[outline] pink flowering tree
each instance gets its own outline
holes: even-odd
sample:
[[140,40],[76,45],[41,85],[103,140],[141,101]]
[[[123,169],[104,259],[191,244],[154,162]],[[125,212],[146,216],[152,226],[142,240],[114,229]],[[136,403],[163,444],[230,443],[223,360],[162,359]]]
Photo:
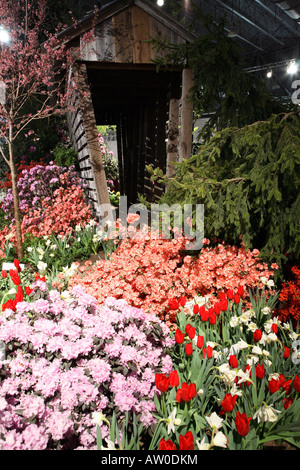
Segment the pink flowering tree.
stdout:
[[79,50],[68,48],[56,38],[58,32],[50,33],[44,30],[47,9],[46,0],[40,0],[36,2],[29,0],[1,0],[0,5],[1,26],[9,35],[9,41],[0,44],[0,82],[1,88],[0,111],[0,138],[4,145],[0,146],[1,155],[9,167],[11,175],[14,206],[14,217],[17,239],[17,252],[19,260],[23,258],[21,219],[17,186],[17,177],[15,163],[15,145],[16,139],[25,133],[31,133],[30,125],[33,121],[47,118],[58,113],[65,113],[72,91],[72,86],[76,87],[75,82],[66,92],[65,79],[67,72],[78,56]]

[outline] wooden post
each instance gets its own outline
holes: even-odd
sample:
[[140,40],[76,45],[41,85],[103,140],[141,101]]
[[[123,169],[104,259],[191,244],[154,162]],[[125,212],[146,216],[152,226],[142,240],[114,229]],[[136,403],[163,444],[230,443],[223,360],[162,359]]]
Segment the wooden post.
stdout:
[[[93,176],[96,188],[98,203],[100,211],[99,215],[107,220],[113,221],[112,211],[106,178],[105,170],[102,158],[102,154],[98,134],[96,122],[92,100],[88,82],[87,69],[85,64],[77,64],[77,80],[79,104],[82,115],[83,123],[87,141],[88,151],[93,173]],[[101,212],[101,206],[104,207],[105,204],[105,212]]]
[[169,112],[168,133],[167,150],[167,154],[166,175],[170,178],[175,177],[175,168],[172,162],[176,162],[178,155],[179,133],[179,106],[180,100],[172,98],[169,104]]
[[182,77],[182,87],[181,110],[181,126],[180,135],[179,156],[179,160],[190,158],[192,150],[193,121],[193,104],[190,98],[190,91],[193,85],[193,79],[194,79],[192,70],[187,68],[183,70]]

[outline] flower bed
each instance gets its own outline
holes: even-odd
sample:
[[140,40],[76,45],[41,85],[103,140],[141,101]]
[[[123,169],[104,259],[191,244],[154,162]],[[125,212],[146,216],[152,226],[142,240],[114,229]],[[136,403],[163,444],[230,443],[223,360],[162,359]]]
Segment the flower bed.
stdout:
[[168,309],[175,322],[170,329],[155,315],[129,305],[125,299],[117,299],[108,295],[102,304],[78,285],[71,291],[47,290],[44,277],[37,275],[34,283],[23,288],[23,274],[16,259],[14,269],[7,274],[17,291],[8,293],[12,298],[3,303],[0,319],[0,341],[6,345],[6,358],[0,358],[0,449],[117,449],[206,450],[217,448],[230,449],[260,449],[265,441],[283,439],[297,446],[299,441],[298,418],[300,414],[300,378],[297,374],[299,358],[299,331],[293,330],[292,324],[282,323],[279,318],[274,317],[277,295],[267,295],[271,282],[249,292],[242,285],[205,296],[168,298]]
[[291,267],[291,272],[293,277],[290,281],[283,284],[282,289],[280,293],[279,299],[282,303],[282,307],[279,308],[278,312],[279,318],[283,321],[291,320],[296,327],[297,322],[300,322],[300,267],[296,266]]
[[[169,373],[172,369],[172,361],[167,352],[173,342],[165,325],[156,318],[151,318],[143,312],[127,305],[125,301],[108,298],[103,306],[97,307],[95,299],[83,292],[81,288],[76,288],[63,300],[58,291],[47,292],[45,283],[40,278],[31,287],[30,298],[25,301],[19,298],[14,310],[6,308],[0,317],[0,340],[6,344],[6,360],[0,362],[0,448],[9,450],[52,449],[96,449],[96,428],[93,412],[105,414],[107,420],[115,412],[119,422],[128,413],[135,414],[146,430],[153,422],[155,383],[155,371]],[[105,438],[109,431],[103,429]]]
[[[32,237],[45,237],[52,234],[65,236],[71,234],[77,225],[84,225],[90,221],[92,217],[90,206],[86,203],[83,190],[84,185],[72,166],[68,168],[61,167],[51,162],[47,165],[33,164],[22,170],[18,180],[18,186],[20,201],[20,208],[22,219],[22,226],[23,242],[29,234]],[[2,202],[1,209],[5,215],[6,224],[0,232],[0,255],[3,259],[7,254],[7,241],[14,247],[16,243],[16,236],[13,215],[13,203],[12,190],[8,189],[7,194]]]
[[227,294],[228,308],[219,314],[214,322],[209,321],[210,304],[195,309],[196,301],[186,305],[177,314],[177,328],[174,334],[176,345],[172,353],[172,357],[175,369],[171,374],[157,374],[156,381],[159,397],[155,400],[158,423],[152,446],[164,450],[207,450],[211,449],[248,450],[257,450],[262,448],[264,443],[273,440],[284,440],[299,447],[300,386],[299,365],[300,357],[299,348],[294,352],[292,345],[298,344],[299,332],[293,331],[291,324],[281,322],[278,318],[272,316],[275,301],[274,297],[267,299],[265,293],[256,292],[256,297],[251,298],[251,309],[242,308],[242,303],[231,300],[231,293]]
[[148,238],[142,236],[124,239],[116,251],[111,256],[109,262],[99,261],[84,277],[74,276],[70,281],[70,286],[82,285],[87,292],[95,296],[100,304],[104,301],[109,292],[113,297],[125,299],[129,304],[157,314],[167,322],[172,321],[168,306],[169,299],[173,297],[178,300],[183,294],[190,299],[197,295],[208,296],[216,295],[221,289],[232,288],[236,285],[241,285],[246,288],[260,286],[267,282],[274,283],[271,279],[276,265],[269,269],[267,265],[259,260],[259,250],[248,251],[243,247],[227,246],[221,244],[215,247],[205,245],[198,256],[186,255],[185,248],[186,241],[183,237],[171,240]]

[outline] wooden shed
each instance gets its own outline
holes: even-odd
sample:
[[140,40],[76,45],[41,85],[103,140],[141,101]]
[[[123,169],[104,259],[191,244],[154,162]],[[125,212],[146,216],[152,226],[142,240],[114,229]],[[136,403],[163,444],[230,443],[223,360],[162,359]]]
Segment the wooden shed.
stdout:
[[143,0],[121,0],[112,2],[81,20],[79,28],[68,28],[63,35],[70,44],[78,45],[82,38],[83,33],[94,27],[94,39],[89,45],[81,47],[81,59],[77,64],[76,70],[71,71],[70,80],[75,72],[79,76],[80,84],[78,95],[74,102],[74,110],[68,114],[68,123],[73,144],[77,151],[82,176],[88,185],[89,198],[96,210],[99,204],[108,204],[109,201],[96,125],[117,125],[118,157],[121,194],[126,195],[128,204],[136,203],[139,193],[145,196],[149,202],[154,202],[159,198],[163,190],[159,185],[153,185],[145,168],[149,164],[160,167],[171,175],[173,170],[169,163],[179,158],[188,158],[191,153],[193,116],[192,105],[187,99],[188,92],[192,84],[191,71],[174,69],[157,72],[153,60],[158,53],[149,41],[152,38],[167,38],[173,43],[189,42],[192,38],[183,26],[156,6],[154,2]]

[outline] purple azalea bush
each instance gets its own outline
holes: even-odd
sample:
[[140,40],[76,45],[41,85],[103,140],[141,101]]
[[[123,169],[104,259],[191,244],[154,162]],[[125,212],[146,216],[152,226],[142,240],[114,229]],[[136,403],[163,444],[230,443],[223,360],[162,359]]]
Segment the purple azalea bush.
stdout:
[[[99,410],[108,420],[115,412],[121,420],[126,412],[134,413],[147,430],[154,421],[155,372],[168,373],[172,370],[172,361],[168,352],[173,343],[166,325],[143,311],[130,306],[123,300],[108,298],[102,306],[97,305],[94,297],[87,295],[81,287],[75,287],[71,293],[61,295],[57,290],[47,291],[45,283],[38,281],[33,287],[32,302],[18,302],[16,312],[8,309],[0,315],[0,340],[6,344],[6,356],[0,363],[0,450],[96,449],[96,425],[93,419],[94,412]],[[108,427],[102,426],[102,436],[108,435]]]
[[[23,170],[22,175],[18,181],[17,186],[19,191],[20,205],[20,210],[22,214],[30,214],[34,210],[42,208],[42,202],[51,203],[52,198],[54,191],[61,187],[65,188],[74,186],[79,187],[83,187],[83,182],[78,176],[73,165],[68,168],[62,167],[51,162],[47,165],[42,165],[38,164],[29,170]],[[7,194],[3,200],[2,208],[6,215],[6,220],[13,220],[13,200],[12,189],[8,189]]]

